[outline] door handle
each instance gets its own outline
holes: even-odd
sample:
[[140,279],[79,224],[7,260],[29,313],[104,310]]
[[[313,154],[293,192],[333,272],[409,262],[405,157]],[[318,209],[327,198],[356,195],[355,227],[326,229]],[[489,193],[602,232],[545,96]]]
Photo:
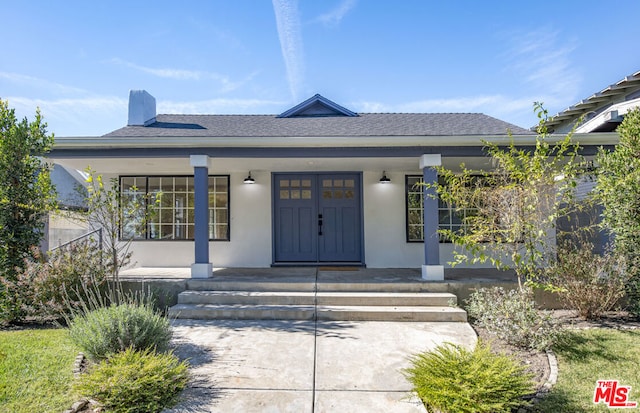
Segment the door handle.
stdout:
[[323,235],[322,231],[323,219],[322,214],[319,214],[318,217],[318,235],[321,236]]

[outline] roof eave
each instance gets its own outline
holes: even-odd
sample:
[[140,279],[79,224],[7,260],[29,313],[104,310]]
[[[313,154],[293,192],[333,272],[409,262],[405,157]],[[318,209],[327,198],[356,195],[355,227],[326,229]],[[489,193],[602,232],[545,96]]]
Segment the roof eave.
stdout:
[[[414,146],[483,146],[484,142],[496,143],[501,145],[510,143],[510,137],[506,135],[440,135],[436,136],[360,136],[308,137],[304,136],[284,137],[176,137],[169,136],[157,137],[57,137],[55,142],[54,149],[76,150],[106,148],[128,149],[133,148],[180,148],[251,147],[255,148],[280,147],[391,147]],[[602,133],[576,134],[574,136],[581,144],[590,145],[607,145],[617,143],[617,133]],[[518,145],[530,145],[535,143],[536,135],[512,135]],[[561,140],[564,136],[550,135],[550,142]]]

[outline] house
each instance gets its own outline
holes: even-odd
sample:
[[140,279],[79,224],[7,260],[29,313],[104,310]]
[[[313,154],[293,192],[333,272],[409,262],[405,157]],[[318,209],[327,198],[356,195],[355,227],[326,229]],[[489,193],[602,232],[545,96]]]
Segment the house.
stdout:
[[[134,259],[142,267],[191,267],[192,277],[209,277],[213,267],[241,267],[354,265],[372,268],[422,268],[423,279],[442,280],[454,246],[438,239],[437,228],[459,228],[460,221],[449,207],[423,195],[423,187],[414,184],[438,180],[433,166],[441,164],[455,169],[462,161],[469,167],[487,167],[488,160],[483,151],[483,141],[508,144],[510,132],[518,145],[527,146],[536,142],[533,132],[480,113],[356,113],[318,94],[278,115],[210,115],[156,114],[155,100],[147,91],[130,91],[128,125],[103,136],[57,138],[50,158],[67,168],[82,170],[89,165],[99,173],[119,180],[124,195],[139,196],[162,194],[148,225],[141,231],[125,224],[122,235],[133,238]],[[577,134],[586,155],[593,155],[599,146],[616,139],[610,131]]]
[[576,133],[580,134],[606,132],[615,131],[617,127],[622,121],[626,113],[632,108],[640,106],[640,70],[628,76],[553,116],[547,125],[551,133],[568,133],[577,122],[581,122],[576,128]]
[[89,230],[87,223],[78,218],[80,212],[87,209],[83,193],[84,189],[84,178],[76,169],[68,169],[58,164],[52,166],[50,173],[50,178],[56,189],[58,206],[58,211],[49,213],[45,222],[45,235],[41,247],[44,252],[60,246],[86,234]]
[[[546,124],[551,133],[562,134],[568,133],[574,126],[578,141],[586,134],[596,134],[605,135],[610,132],[610,137],[602,139],[603,146],[617,144],[618,137],[615,131],[623,120],[626,113],[633,108],[640,107],[640,71],[637,71],[600,91],[560,112],[551,118]],[[561,232],[572,233],[578,225],[589,225],[600,221],[602,210],[602,206],[596,206],[592,209],[573,214],[569,217],[564,217],[557,222],[557,227]],[[594,245],[596,252],[603,253],[608,246],[609,238],[605,230],[593,234],[589,239]],[[595,180],[588,174],[580,181],[577,190],[577,199],[584,199],[595,186]],[[591,168],[598,167],[592,163]]]

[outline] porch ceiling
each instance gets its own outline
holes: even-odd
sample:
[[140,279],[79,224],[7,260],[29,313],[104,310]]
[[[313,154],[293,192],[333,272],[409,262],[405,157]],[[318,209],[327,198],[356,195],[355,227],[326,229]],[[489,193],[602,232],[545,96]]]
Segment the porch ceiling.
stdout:
[[[419,159],[415,157],[391,157],[387,158],[210,158],[209,172],[223,174],[235,172],[246,172],[250,170],[254,172],[267,171],[289,172],[302,171],[370,171],[374,170],[399,171],[419,171]],[[57,158],[52,161],[69,168],[83,170],[89,166],[100,173],[113,174],[193,174],[193,169],[190,165],[188,157],[184,158]],[[473,169],[490,167],[488,157],[464,157],[465,166]],[[462,160],[461,158],[446,158],[442,157],[443,165],[452,169],[456,169]]]

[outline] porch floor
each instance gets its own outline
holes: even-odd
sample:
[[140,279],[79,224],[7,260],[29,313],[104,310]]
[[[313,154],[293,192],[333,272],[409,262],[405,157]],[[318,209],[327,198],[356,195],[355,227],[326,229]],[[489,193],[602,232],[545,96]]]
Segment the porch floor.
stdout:
[[[421,268],[370,268],[348,267],[321,267],[281,267],[259,268],[214,268],[212,277],[205,279],[212,281],[277,282],[297,282],[342,283],[422,283],[428,284],[447,283],[511,283],[518,281],[513,271],[500,271],[489,268],[445,268],[444,281],[424,281],[421,277]],[[122,280],[134,281],[151,280],[182,280],[191,279],[190,267],[139,267],[121,271],[120,276]]]

